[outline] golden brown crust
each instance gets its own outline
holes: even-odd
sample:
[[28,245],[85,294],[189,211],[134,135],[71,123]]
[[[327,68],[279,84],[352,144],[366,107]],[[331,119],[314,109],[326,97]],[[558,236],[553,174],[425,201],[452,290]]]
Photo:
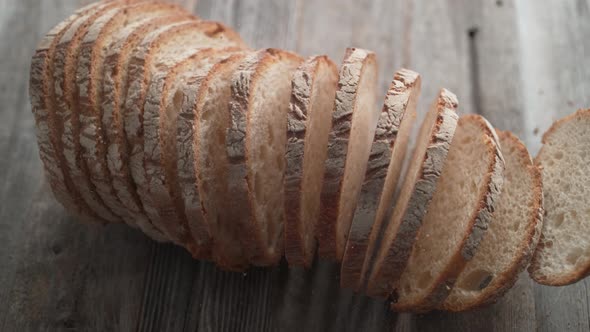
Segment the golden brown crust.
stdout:
[[[238,66],[247,54],[240,52],[214,65],[203,80],[198,89],[194,110],[196,119],[195,126],[194,146],[197,166],[197,179],[199,191],[203,191],[208,187],[209,201],[202,201],[205,211],[205,220],[214,233],[211,253],[212,259],[220,269],[231,271],[244,271],[250,265],[240,242],[242,234],[238,232],[239,227],[235,225],[236,220],[231,217],[231,210],[227,183],[229,161],[225,159],[219,164],[207,154],[208,150],[202,150],[204,144],[211,143],[212,141],[205,142],[201,140],[204,134],[204,130],[200,128],[203,121],[202,117],[206,104],[206,100],[211,92],[212,86],[218,75],[231,75],[230,70]],[[223,146],[225,146],[225,138],[222,134],[230,127],[229,108],[229,101],[221,101],[228,106],[225,110],[228,114],[226,123],[219,124],[220,131],[216,134],[223,136]],[[224,175],[209,174],[210,170],[216,170]],[[210,164],[207,169],[206,164]],[[214,189],[216,185],[220,186]],[[216,150],[213,154],[218,153]],[[204,193],[201,198],[205,197]]]
[[77,191],[69,175],[65,170],[65,162],[61,148],[61,143],[57,138],[55,119],[55,111],[50,100],[54,93],[53,88],[53,80],[54,58],[56,47],[63,35],[76,20],[92,11],[100,9],[104,4],[96,3],[82,8],[50,30],[39,43],[31,61],[30,86],[29,90],[32,109],[36,124],[36,133],[39,150],[39,154],[44,166],[45,174],[56,199],[71,213],[84,221],[100,223],[106,223],[106,221],[98,217],[78,195]]
[[476,298],[465,303],[455,304],[444,303],[443,309],[455,312],[469,310],[482,307],[495,302],[509,290],[516,282],[520,274],[528,265],[540,237],[543,219],[543,203],[542,182],[540,169],[533,164],[529,153],[523,143],[511,132],[496,130],[498,136],[501,141],[512,141],[511,147],[515,149],[521,160],[526,160],[530,162],[521,166],[527,171],[532,181],[532,204],[527,207],[530,216],[523,239],[520,242],[515,250],[513,258],[509,268],[501,272],[485,290]]
[[[254,193],[251,188],[249,176],[249,167],[255,160],[249,160],[249,141],[251,137],[251,120],[255,89],[258,83],[262,78],[264,73],[274,65],[282,61],[293,62],[299,62],[303,60],[292,53],[275,49],[265,49],[246,57],[234,75],[232,85],[232,96],[230,104],[231,126],[227,133],[226,141],[228,157],[230,161],[229,176],[229,189],[232,194],[232,208],[237,217],[236,225],[239,229],[241,243],[251,263],[257,265],[272,265],[278,263],[283,253],[282,242],[275,248],[269,248],[266,231],[257,219],[255,213]],[[279,205],[278,209],[284,208]]]
[[377,243],[389,206],[393,203],[393,196],[405,157],[410,133],[416,118],[416,105],[421,85],[421,79],[418,73],[405,69],[401,69],[395,74],[385,99],[377,129],[371,150],[371,154],[359,200],[350,230],[342,262],[340,283],[342,287],[359,291],[371,260],[371,256]]
[[461,249],[454,253],[449,263],[437,277],[433,288],[423,297],[416,302],[408,302],[392,303],[391,308],[396,311],[404,311],[425,312],[435,309],[442,304],[450,292],[458,276],[468,262],[472,259],[492,217],[495,205],[500,196],[503,181],[504,161],[499,148],[496,135],[489,123],[479,115],[469,114],[462,117],[459,121],[469,121],[476,124],[482,129],[489,158],[487,171],[478,200],[478,206],[471,217],[459,247]]
[[[590,264],[570,273],[557,276],[547,276],[540,273],[540,262],[538,257],[541,251],[545,248],[544,241],[544,235],[541,234],[537,247],[533,255],[530,266],[528,268],[529,276],[537,283],[549,286],[562,286],[574,283],[590,275]],[[542,141],[543,145],[534,160],[534,162],[542,171],[543,167],[541,159],[545,148],[545,144],[548,144],[552,135],[568,122],[579,120],[581,118],[590,118],[590,109],[579,109],[579,110],[554,122],[550,128],[543,134]]]
[[339,225],[341,204],[341,198],[345,180],[345,175],[348,161],[349,139],[352,132],[354,115],[357,110],[357,102],[360,82],[372,65],[376,67],[376,55],[371,51],[355,48],[347,48],[343,63],[340,69],[338,86],[332,121],[332,128],[329,138],[324,180],[321,197],[320,219],[317,226],[318,249],[319,257],[337,261],[341,261],[346,243],[339,239],[339,228],[344,226]]
[[121,218],[112,212],[103,200],[91,180],[88,168],[81,154],[80,135],[80,123],[77,93],[76,75],[77,61],[82,41],[92,23],[104,15],[108,15],[124,6],[127,2],[109,2],[96,11],[80,18],[70,26],[56,47],[53,76],[55,86],[51,102],[55,108],[56,120],[55,132],[58,136],[65,162],[63,166],[64,172],[69,174],[75,187],[80,195],[92,210],[100,217],[110,222],[122,222]]
[[[452,92],[442,89],[439,94],[429,114],[434,117],[432,127],[426,129],[424,121],[420,130],[429,130],[419,134],[428,135],[422,156],[414,154],[413,158],[419,158],[416,162],[417,172],[412,179],[406,178],[402,188],[411,193],[406,202],[396,202],[396,209],[402,209],[399,218],[399,224],[396,229],[391,228],[394,224],[392,219],[386,229],[379,247],[373,250],[373,256],[366,256],[371,260],[365,278],[363,286],[368,295],[377,297],[386,298],[391,293],[406,267],[418,232],[435,191],[444,168],[445,162],[454,136],[458,121],[456,110],[458,106],[458,100]],[[392,214],[391,219],[396,217]]]
[[[288,131],[286,156],[287,160],[287,166],[285,177],[285,224],[284,228],[285,246],[285,256],[290,265],[298,266],[311,267],[314,257],[317,243],[313,233],[319,217],[315,220],[304,220],[304,209],[306,197],[304,191],[304,178],[310,170],[305,168],[309,163],[308,158],[315,157],[304,154],[312,143],[316,150],[327,149],[327,137],[325,142],[313,141],[314,134],[318,132],[320,128],[315,128],[315,133],[310,130],[321,118],[318,112],[326,110],[318,109],[320,105],[314,104],[318,97],[315,89],[320,83],[324,84],[328,83],[332,89],[327,92],[324,87],[320,92],[328,93],[323,97],[333,99],[338,75],[337,66],[326,56],[315,56],[308,59],[297,69],[292,81],[292,89],[288,119]],[[320,183],[324,180],[322,168],[320,178],[314,180]]]

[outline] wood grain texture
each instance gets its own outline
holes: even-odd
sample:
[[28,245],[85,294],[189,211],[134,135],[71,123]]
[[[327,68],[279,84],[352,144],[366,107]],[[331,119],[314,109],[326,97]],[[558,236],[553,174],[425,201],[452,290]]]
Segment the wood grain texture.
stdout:
[[[566,2],[550,1],[551,8],[543,8],[534,1],[516,1],[516,9],[519,19],[518,23],[522,54],[521,58],[524,105],[525,142],[534,157],[540,147],[540,137],[549,127],[552,122],[571,113],[579,108],[587,108],[590,104],[590,19],[590,3],[586,1]],[[588,329],[589,310],[588,301],[590,280],[586,279],[573,285],[561,287],[534,286],[536,316],[536,327],[538,331],[556,331],[560,330],[581,331]]]
[[[89,0],[0,0],[0,44],[9,46],[0,48],[0,179],[0,286],[0,331],[31,330],[63,330],[118,331],[141,330],[174,331],[449,331],[588,331],[589,323],[590,280],[559,288],[536,286],[523,274],[515,287],[495,305],[471,313],[455,314],[436,312],[424,315],[398,315],[389,311],[385,302],[369,299],[338,288],[339,266],[319,260],[310,271],[288,268],[285,263],[270,269],[252,269],[244,273],[221,272],[211,264],[194,261],[181,248],[151,242],[139,232],[122,225],[96,226],[77,223],[56,203],[43,180],[27,93],[29,61],[38,40],[51,27]],[[460,113],[481,113],[500,128],[513,130],[535,154],[540,146],[540,136],[554,120],[590,103],[590,3],[586,1],[442,0],[391,1],[385,0],[268,1],[258,0],[174,0],[204,18],[218,20],[236,29],[251,47],[278,47],[297,51],[304,55],[327,54],[340,64],[346,47],[353,46],[375,50],[380,68],[378,100],[380,104],[394,71],[402,66],[418,71],[424,78],[418,112],[423,115],[439,88],[443,86],[458,94]]]

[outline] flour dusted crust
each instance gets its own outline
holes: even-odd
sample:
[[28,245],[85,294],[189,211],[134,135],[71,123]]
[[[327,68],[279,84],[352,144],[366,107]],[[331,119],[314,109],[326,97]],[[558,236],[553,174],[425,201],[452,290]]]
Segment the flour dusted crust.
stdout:
[[[137,211],[137,204],[127,192],[123,192],[123,198],[119,197],[120,190],[115,190],[115,182],[109,171],[107,156],[108,141],[107,130],[112,130],[102,126],[103,81],[103,74],[109,66],[104,63],[112,46],[123,44],[128,36],[154,18],[163,17],[174,14],[182,14],[181,9],[177,6],[146,2],[141,2],[122,8],[111,16],[105,15],[96,20],[89,28],[80,47],[77,72],[78,99],[80,112],[80,141],[83,157],[87,164],[91,176],[91,180],[102,197],[108,197],[105,201],[110,208],[132,226],[141,225],[142,229],[150,236],[161,241],[165,239],[151,227],[142,213]],[[130,206],[126,204],[131,202]]]
[[342,287],[360,290],[362,280],[371,260],[371,256],[377,241],[387,210],[392,204],[393,195],[406,153],[410,132],[416,117],[416,103],[420,90],[421,82],[419,74],[406,69],[402,69],[396,73],[386,95],[372,146],[369,162],[360,196],[351,227],[345,252],[342,263],[340,283]]
[[[187,21],[169,25],[148,34],[130,56],[128,68],[128,78],[127,91],[124,110],[124,120],[126,136],[130,149],[129,167],[139,195],[143,203],[144,210],[150,219],[169,239],[178,244],[189,246],[193,243],[185,224],[177,224],[167,220],[167,214],[174,216],[177,212],[169,209],[167,202],[156,202],[151,194],[144,165],[145,158],[144,147],[143,108],[148,87],[150,83],[150,68],[156,64],[160,70],[165,70],[194,53],[199,49],[211,45],[243,45],[242,39],[236,39],[235,33],[218,23],[206,21]],[[161,59],[162,63],[154,64],[152,58],[156,57],[159,52],[170,52],[171,50],[176,51],[174,55],[170,54]],[[170,43],[183,38],[191,40],[193,44],[187,45],[178,43],[170,46]]]
[[170,170],[176,177],[178,191],[183,202],[183,206],[193,238],[197,241],[197,246],[207,253],[207,258],[216,259],[212,252],[214,248],[212,241],[214,234],[223,235],[216,232],[215,223],[207,221],[207,204],[209,200],[209,188],[202,188],[198,180],[200,169],[196,152],[197,148],[198,124],[196,120],[199,115],[199,110],[197,106],[197,99],[203,88],[208,89],[202,85],[211,69],[219,62],[223,62],[234,54],[238,54],[241,48],[225,48],[221,49],[211,49],[201,52],[200,59],[194,62],[190,69],[180,70],[179,76],[175,79],[174,88],[176,92],[171,100],[167,101],[169,107],[174,107],[178,113],[171,116],[168,132],[176,133],[169,142],[169,149],[176,160],[175,165],[171,165]]
[[468,121],[479,126],[483,132],[489,160],[487,172],[483,178],[484,182],[477,201],[477,208],[471,218],[461,241],[458,245],[459,250],[453,253],[449,262],[433,283],[433,287],[421,298],[411,301],[401,301],[391,304],[392,309],[398,311],[412,311],[416,312],[432,310],[442,304],[450,292],[458,276],[469,261],[473,258],[493,216],[494,208],[500,197],[504,178],[504,161],[500,150],[499,143],[496,133],[492,126],[482,116],[470,114],[463,116],[462,121]]
[[[562,131],[567,131],[569,126],[585,126],[590,118],[590,109],[581,109],[576,112],[556,121],[544,134],[542,138],[543,145],[533,162],[540,167],[543,179],[543,191],[546,210],[542,233],[528,270],[530,277],[537,283],[550,286],[561,286],[574,283],[590,275],[590,261],[587,256],[581,259],[579,254],[574,267],[566,266],[571,263],[561,250],[572,248],[576,248],[576,242],[584,242],[578,237],[575,241],[571,241],[572,235],[581,225],[567,225],[571,227],[577,227],[573,230],[567,229],[560,235],[548,227],[561,228],[568,224],[568,219],[575,220],[570,212],[566,215],[567,208],[576,212],[582,223],[586,223],[589,210],[580,208],[585,203],[583,199],[589,197],[584,193],[573,202],[563,203],[567,198],[557,196],[564,193],[564,186],[569,185],[579,192],[584,192],[584,185],[588,184],[585,169],[578,170],[587,164],[587,140],[582,140],[588,136],[578,137],[578,133],[573,132],[579,128],[569,127],[571,133],[567,139],[559,136]],[[560,169],[568,173],[576,172],[576,178],[582,188],[578,189],[571,183],[572,179],[565,178],[561,175],[561,187],[551,179],[550,175]],[[561,156],[562,159],[572,158],[567,162],[552,156],[551,149],[552,144],[563,147],[562,155],[572,154],[568,156]],[[543,260],[560,262],[561,267],[544,267]],[[558,250],[553,242],[560,242],[568,244]],[[583,248],[587,251],[587,243],[583,243],[579,250]],[[565,146],[561,140],[567,140]],[[583,235],[586,230],[579,230]],[[559,222],[560,226],[552,226]]]
[[[305,204],[309,199],[304,191],[304,174],[312,170],[305,168],[310,163],[306,158],[320,158],[319,162],[324,162],[327,148],[327,131],[324,145],[320,140],[311,138],[314,134],[312,130],[319,131],[321,128],[312,128],[312,120],[322,116],[328,116],[329,121],[338,78],[338,71],[336,65],[326,56],[314,56],[305,61],[294,74],[292,85],[292,90],[290,109],[288,113],[287,166],[285,177],[285,255],[289,264],[310,267],[315,253],[316,246],[314,233],[317,220],[305,220],[304,214]],[[316,150],[323,150],[315,156],[306,156],[304,152],[306,144],[313,145]],[[330,111],[323,109],[318,98],[331,98]],[[320,178],[314,180],[321,184],[323,180],[323,168]],[[325,94],[323,96],[315,96],[313,92]],[[319,218],[319,196],[317,204]],[[326,87],[317,87],[322,83]],[[316,114],[323,111],[327,114]],[[331,124],[326,124],[329,130]],[[313,185],[308,182],[307,186]]]
[[[347,162],[350,164],[364,161],[348,161],[348,157],[350,138],[353,126],[353,116],[355,112],[362,112],[373,113],[373,110],[357,110],[357,103],[360,83],[367,71],[376,68],[376,58],[374,53],[363,49],[349,48],[346,52],[339,74],[340,75],[337,89],[332,122],[332,130],[329,136],[324,181],[321,197],[321,215],[317,230],[319,257],[340,261],[344,252],[345,239],[339,238],[339,229],[344,226],[339,225],[343,191]],[[374,93],[374,91],[369,91],[365,93]],[[353,142],[359,144],[364,144],[360,142]],[[376,107],[374,111],[379,111]]]
[[105,5],[100,3],[96,3],[84,7],[51,29],[38,44],[35,53],[32,58],[31,64],[29,93],[36,124],[36,134],[40,157],[44,165],[46,177],[56,198],[69,212],[86,221],[100,223],[107,222],[99,218],[88,206],[83,200],[78,198],[77,191],[68,173],[64,171],[65,162],[61,148],[61,143],[58,138],[60,134],[56,132],[55,115],[55,110],[50,96],[54,95],[53,86],[53,73],[55,49],[62,36],[77,19],[99,9]]
[[161,231],[153,225],[143,208],[143,203],[136,191],[136,187],[129,170],[129,163],[128,148],[124,130],[123,115],[122,113],[127,89],[127,67],[129,60],[129,56],[133,49],[140,44],[144,36],[161,27],[167,27],[171,24],[193,19],[185,13],[181,13],[148,19],[139,26],[129,26],[119,31],[115,43],[111,45],[104,61],[104,75],[102,85],[103,96],[102,103],[102,116],[101,121],[105,139],[106,151],[106,161],[112,181],[112,186],[121,202],[134,215],[136,225],[150,237],[159,241],[168,241]]
[[405,268],[420,225],[436,189],[438,179],[441,175],[457,124],[458,118],[456,111],[458,101],[455,95],[448,90],[442,89],[433,108],[429,111],[437,114],[433,128],[422,128],[429,131],[423,134],[428,134],[427,146],[422,156],[413,155],[421,164],[415,179],[411,179],[406,175],[406,181],[414,181],[408,192],[410,196],[406,206],[401,206],[399,202],[396,203],[396,209],[403,209],[399,226],[390,233],[392,237],[388,239],[384,237],[375,257],[372,268],[368,273],[368,277],[366,281],[366,294],[377,297],[388,297]]
[[68,172],[76,190],[88,205],[100,218],[110,222],[121,222],[120,217],[116,215],[108,208],[90,180],[88,170],[80,152],[79,130],[80,124],[75,100],[77,87],[75,77],[80,44],[90,25],[97,19],[103,15],[107,15],[118,10],[123,3],[109,2],[96,11],[81,16],[72,23],[61,37],[55,51],[53,76],[54,82],[54,95],[50,96],[55,107],[55,130],[62,149],[65,161],[62,170]]
[[[177,128],[186,127],[187,123],[186,119],[195,118],[193,142],[186,139],[177,142],[180,146],[179,151],[189,148],[192,143],[198,190],[203,208],[205,222],[213,235],[213,240],[211,252],[213,260],[221,269],[235,271],[243,271],[249,266],[249,262],[240,240],[243,235],[239,231],[238,223],[239,219],[232,207],[233,201],[228,190],[228,176],[229,160],[226,154],[226,139],[225,135],[230,126],[231,77],[249,52],[237,52],[230,57],[217,63],[206,73],[206,69],[196,72],[195,80],[188,83],[185,89],[188,97],[183,103],[182,109],[184,122],[179,122]],[[193,105],[192,98],[196,92],[196,100]],[[207,74],[201,80],[200,74]],[[186,151],[186,156],[192,152]]]
[[[231,124],[226,137],[227,152],[230,163],[228,174],[229,192],[233,194],[231,207],[240,218],[236,223],[243,247],[251,263],[258,265],[269,265],[276,264],[282,256],[282,241],[277,237],[278,244],[269,244],[267,231],[256,215],[252,181],[249,177],[249,171],[256,160],[250,160],[247,146],[252,138],[249,134],[251,124],[249,120],[255,107],[253,103],[255,98],[254,94],[259,83],[273,66],[277,66],[281,61],[298,64],[302,60],[294,54],[274,49],[266,49],[250,55],[244,59],[232,78],[232,96],[230,104]],[[280,210],[284,208],[284,200],[279,205],[272,207]],[[276,195],[283,196],[282,188]],[[278,236],[282,236],[282,229]]]
[[[234,50],[218,51],[211,49],[195,50],[195,54],[179,62],[169,69],[165,66],[152,74],[152,79],[147,92],[144,108],[144,165],[146,172],[146,178],[150,193],[156,202],[159,215],[166,215],[166,221],[172,225],[178,225],[189,230],[191,240],[189,248],[195,258],[210,259],[210,232],[205,224],[197,187],[193,154],[186,156],[186,150],[192,151],[192,126],[177,128],[177,124],[184,123],[181,119],[187,115],[181,113],[183,103],[194,103],[194,93],[186,94],[185,90],[181,88],[182,83],[193,78],[191,74],[196,70],[207,66],[220,60]],[[191,149],[184,147],[177,149],[177,140],[184,142],[189,142]]]
[[[495,302],[514,285],[522,271],[528,266],[541,234],[543,219],[543,199],[541,173],[539,167],[533,165],[531,158],[524,144],[511,132],[495,130],[501,142],[501,149],[505,152],[507,148],[514,149],[518,155],[518,165],[531,180],[531,188],[521,188],[532,192],[529,206],[519,207],[527,210],[528,220],[521,220],[526,224],[523,235],[519,235],[519,242],[514,251],[509,264],[506,268],[498,271],[489,285],[474,297],[449,301],[453,295],[454,289],[441,308],[450,311],[463,311],[480,307]],[[514,235],[498,233],[500,235],[512,236]],[[497,237],[497,241],[502,241],[502,237]],[[514,214],[513,218],[520,218]],[[507,158],[505,153],[503,157]]]

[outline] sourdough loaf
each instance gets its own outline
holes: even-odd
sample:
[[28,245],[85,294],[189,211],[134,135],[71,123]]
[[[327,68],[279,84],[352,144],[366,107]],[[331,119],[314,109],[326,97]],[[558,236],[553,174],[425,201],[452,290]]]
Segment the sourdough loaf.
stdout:
[[317,234],[319,242],[319,257],[340,261],[343,255],[350,226],[360,191],[380,111],[376,104],[377,66],[375,54],[366,50],[354,48],[349,48],[346,52],[339,74],[338,85],[332,118],[332,126],[329,136],[324,181],[322,188],[320,220],[318,224]]
[[405,157],[409,139],[416,116],[416,104],[420,92],[421,82],[419,75],[411,70],[403,69],[395,73],[393,80],[387,92],[377,127],[361,192],[350,230],[342,263],[340,283],[341,287],[348,288],[359,291],[370,260],[366,253],[372,253],[380,234],[383,220],[392,203],[393,196]]
[[426,115],[418,135],[413,155],[389,222],[384,229],[379,246],[373,246],[373,252],[366,255],[366,259],[369,259],[367,272],[362,286],[370,296],[381,297],[386,297],[391,293],[404,270],[411,252],[416,235],[436,189],[456,127],[458,119],[456,112],[458,102],[456,96],[448,90],[442,89]]
[[547,285],[564,285],[576,282],[590,274],[590,241],[588,237],[590,233],[590,177],[587,171],[587,166],[590,162],[590,109],[581,110],[554,123],[543,136],[543,145],[534,161],[542,170],[544,200],[546,212],[541,238],[529,268],[529,273],[532,279],[539,283]]
[[335,64],[325,56],[314,56],[306,60],[296,71],[293,77],[291,98],[287,122],[287,137],[285,183],[285,255],[290,265],[310,267],[314,257],[316,248],[316,240],[314,234],[319,217],[320,207],[320,195],[324,174],[324,165],[327,153],[328,134],[331,128],[331,122],[338,77],[338,70]]
[[539,168],[534,166],[530,156],[523,143],[510,132],[498,132],[502,154],[505,159],[505,177],[502,192],[494,212],[493,219],[474,257],[459,275],[453,288],[442,308],[453,311],[463,311],[484,305],[495,301],[514,285],[519,275],[529,263],[533,252],[539,238],[542,225],[543,203],[541,176]]
[[504,162],[499,149],[499,144],[494,130],[484,118],[478,115],[465,115],[460,118],[438,185],[418,233],[406,267],[392,296],[393,300],[392,309],[402,311],[424,311],[431,310],[442,304],[448,295],[461,271],[474,256],[481,240],[487,229],[500,196],[503,180]]

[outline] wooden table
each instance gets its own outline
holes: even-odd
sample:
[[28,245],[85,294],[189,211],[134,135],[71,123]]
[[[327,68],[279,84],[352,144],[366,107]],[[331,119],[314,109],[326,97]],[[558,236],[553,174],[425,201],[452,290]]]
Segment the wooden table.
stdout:
[[[264,331],[268,330],[317,331],[433,331],[448,330],[471,331],[589,331],[588,279],[567,287],[553,288],[536,285],[524,273],[513,290],[492,307],[461,314],[435,313],[416,315],[390,313],[385,303],[338,289],[338,266],[320,261],[310,272],[280,266],[272,269],[253,269],[243,274],[220,272],[211,264],[194,261],[181,248],[153,243],[140,233],[123,226],[100,227],[80,224],[68,217],[52,197],[44,180],[38,155],[27,90],[29,61],[36,43],[45,32],[86,0],[0,0],[0,282],[0,331],[74,330],[115,331],[143,330],[166,331]],[[475,1],[334,0],[326,1],[203,0],[182,2],[202,17],[219,20],[236,28],[250,45],[257,47],[277,47],[295,50],[305,55],[326,53],[339,62],[347,45],[376,50],[380,64],[380,92],[384,93],[395,69],[405,66],[423,74],[423,90],[420,107],[422,115],[440,87],[447,87],[460,97],[460,113],[482,113],[498,128],[513,130],[535,154],[540,144],[540,136],[553,120],[590,104],[590,1],[485,0]]]

